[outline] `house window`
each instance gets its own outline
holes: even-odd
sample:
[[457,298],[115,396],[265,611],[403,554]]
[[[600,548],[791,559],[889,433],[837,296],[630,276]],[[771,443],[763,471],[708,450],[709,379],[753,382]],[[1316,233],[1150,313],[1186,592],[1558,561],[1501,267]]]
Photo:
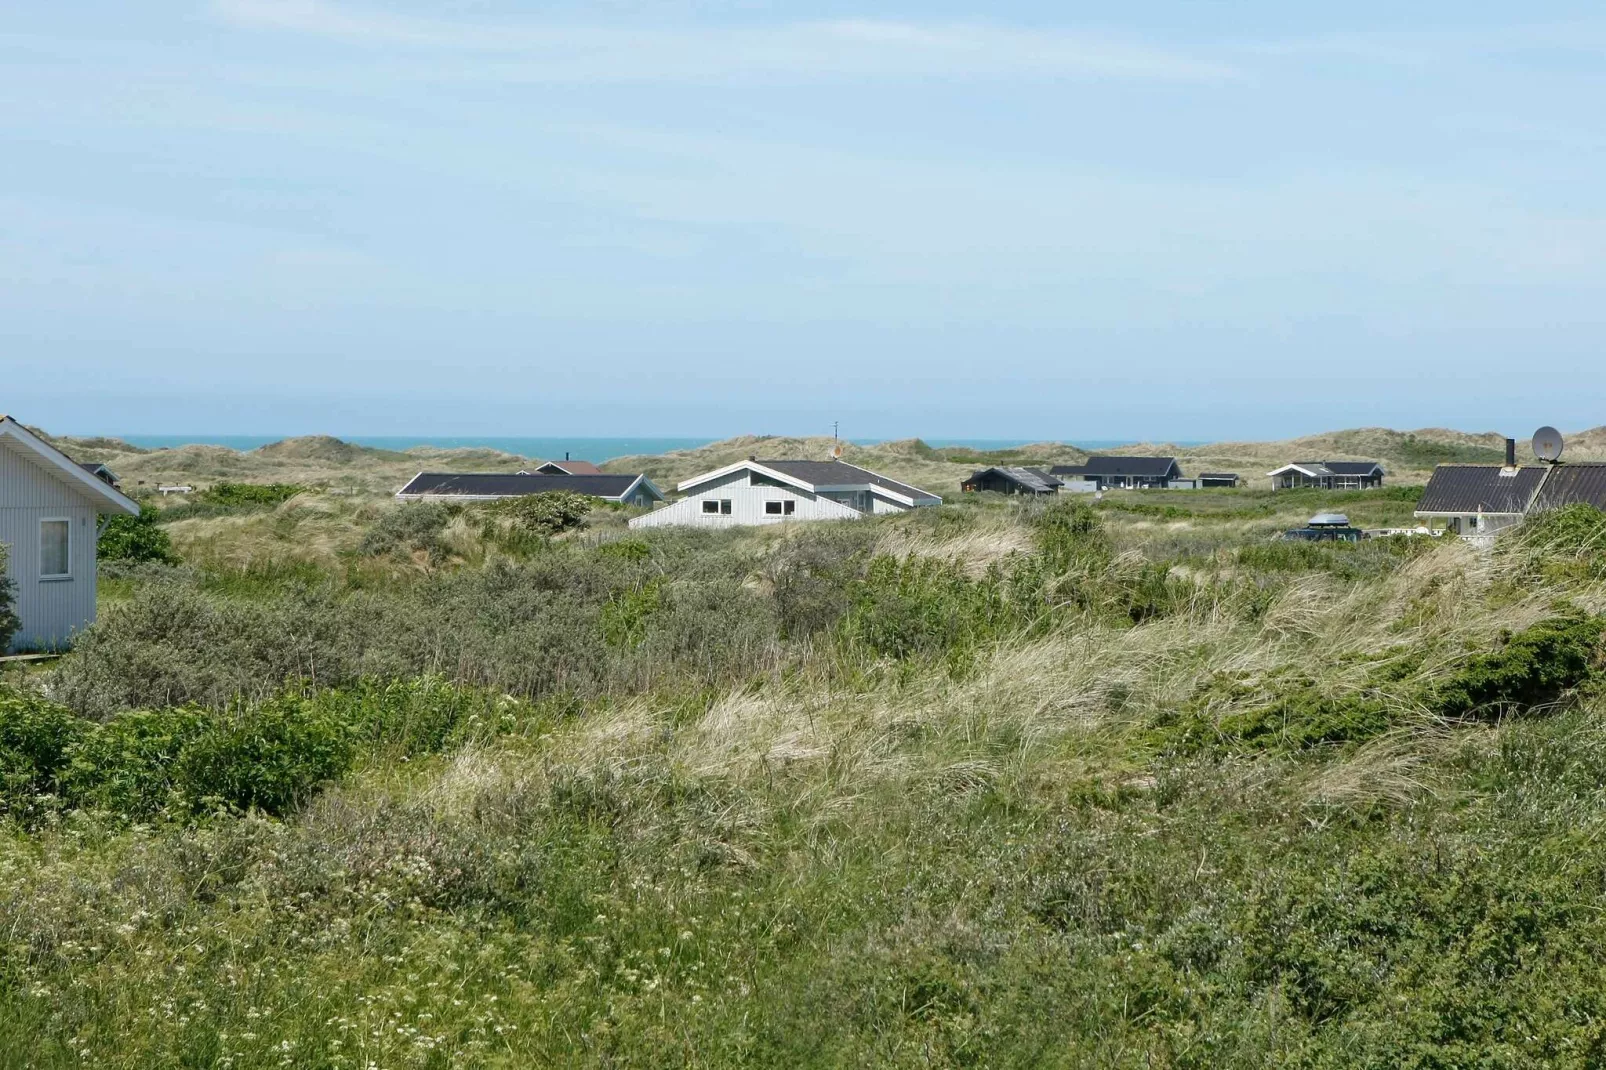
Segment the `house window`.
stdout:
[[783,502],[778,500],[773,500],[764,502],[766,515],[782,515],[783,506]]
[[66,519],[43,519],[40,525],[40,577],[45,580],[70,577],[70,521]]
[[732,500],[728,499],[721,499],[719,502],[719,511],[721,515],[732,515]]
[[703,500],[701,504],[703,514],[718,514],[720,511],[720,501],[711,500]]

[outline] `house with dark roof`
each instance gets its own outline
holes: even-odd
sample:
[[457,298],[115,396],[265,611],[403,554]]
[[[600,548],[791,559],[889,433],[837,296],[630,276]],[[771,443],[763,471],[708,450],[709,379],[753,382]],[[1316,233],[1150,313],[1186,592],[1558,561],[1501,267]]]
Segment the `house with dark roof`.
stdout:
[[1493,536],[1521,522],[1529,512],[1552,470],[1545,466],[1506,466],[1463,464],[1441,464],[1436,467],[1414,513],[1417,518],[1425,521],[1430,530],[1442,528],[1455,535],[1479,539]]
[[120,481],[116,474],[103,463],[95,462],[78,462],[79,466],[83,469],[109,485],[114,487],[120,487]]
[[395,495],[403,501],[489,501],[555,491],[572,492],[614,503],[647,508],[666,500],[664,494],[643,474],[553,474],[541,472],[495,473],[454,473],[420,472]]
[[762,460],[752,457],[685,480],[676,488],[686,496],[668,506],[630,520],[631,528],[676,525],[720,527],[777,523],[792,520],[857,519],[874,514],[901,512],[941,504],[940,496],[840,460]]
[[594,462],[571,460],[566,456],[563,461],[547,461],[533,470],[538,474],[563,475],[599,475],[604,473]]
[[1047,495],[1057,494],[1063,485],[1061,480],[1037,468],[1006,466],[997,466],[976,471],[961,483],[962,492],[992,492],[1008,494]]
[[1050,467],[1049,474],[1067,481],[1082,480],[1093,484],[1097,490],[1114,489],[1151,489],[1168,487],[1175,481],[1182,479],[1181,469],[1174,457],[1138,457],[1091,455],[1083,465],[1062,465]]
[[1316,488],[1334,490],[1351,490],[1382,487],[1386,472],[1379,461],[1294,461],[1268,473],[1274,489]]
[[1195,478],[1199,488],[1228,488],[1237,487],[1240,482],[1240,476],[1236,473],[1201,473]]
[[[21,626],[9,644],[12,649],[57,649],[70,645],[76,634],[93,622],[96,614],[97,542],[103,517],[140,514],[140,507],[94,469],[102,466],[81,465],[10,417],[0,416],[0,543],[6,547],[5,576],[14,585],[14,609]],[[5,651],[5,637],[0,636],[0,653]]]

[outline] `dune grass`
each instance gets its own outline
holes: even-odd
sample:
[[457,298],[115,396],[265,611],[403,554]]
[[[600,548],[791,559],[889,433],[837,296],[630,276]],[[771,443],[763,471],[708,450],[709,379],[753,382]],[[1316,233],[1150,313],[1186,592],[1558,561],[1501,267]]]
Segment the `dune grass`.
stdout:
[[[624,533],[605,524],[569,537],[505,546],[448,526],[436,561],[361,545],[382,512],[295,502],[178,538],[189,564],[131,571],[88,642],[54,671],[12,689],[0,729],[7,826],[0,844],[0,1066],[452,1067],[503,1066],[1595,1066],[1606,1048],[1599,961],[1606,950],[1606,725],[1598,675],[1606,574],[1593,566],[1599,521],[1578,516],[1487,554],[1441,541],[1287,548],[1271,540],[1314,503],[1241,493],[1131,499],[1164,510],[994,500],[861,524],[761,531]],[[169,711],[161,745],[127,746],[135,706]],[[1384,494],[1344,499],[1346,511],[1388,521],[1410,506]],[[294,518],[279,548],[273,516]]]

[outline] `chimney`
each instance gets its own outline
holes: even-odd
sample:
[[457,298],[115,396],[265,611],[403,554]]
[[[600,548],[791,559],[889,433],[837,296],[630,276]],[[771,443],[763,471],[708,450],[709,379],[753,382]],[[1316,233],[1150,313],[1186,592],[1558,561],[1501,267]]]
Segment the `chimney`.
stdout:
[[751,462],[756,463],[757,459],[756,454],[750,454],[747,461]]
[[1505,441],[1505,466],[1513,468],[1517,466],[1516,456],[1516,440],[1508,437]]
[[570,460],[570,452],[565,450],[565,460],[566,462]]

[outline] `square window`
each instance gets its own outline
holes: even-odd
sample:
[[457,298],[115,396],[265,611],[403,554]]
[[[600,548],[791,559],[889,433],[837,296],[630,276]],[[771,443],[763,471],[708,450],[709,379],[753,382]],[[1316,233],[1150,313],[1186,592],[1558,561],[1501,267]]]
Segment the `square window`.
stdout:
[[41,520],[40,537],[40,574],[43,579],[70,576],[70,521],[63,519]]
[[704,500],[701,504],[703,514],[718,514],[720,511],[720,503],[716,500]]
[[768,501],[764,502],[765,508],[766,515],[782,515],[783,511],[783,501]]
[[794,515],[796,502],[793,500],[786,500],[784,503],[784,515]]
[[732,515],[732,500],[728,499],[723,499],[719,501],[719,511],[721,515]]

